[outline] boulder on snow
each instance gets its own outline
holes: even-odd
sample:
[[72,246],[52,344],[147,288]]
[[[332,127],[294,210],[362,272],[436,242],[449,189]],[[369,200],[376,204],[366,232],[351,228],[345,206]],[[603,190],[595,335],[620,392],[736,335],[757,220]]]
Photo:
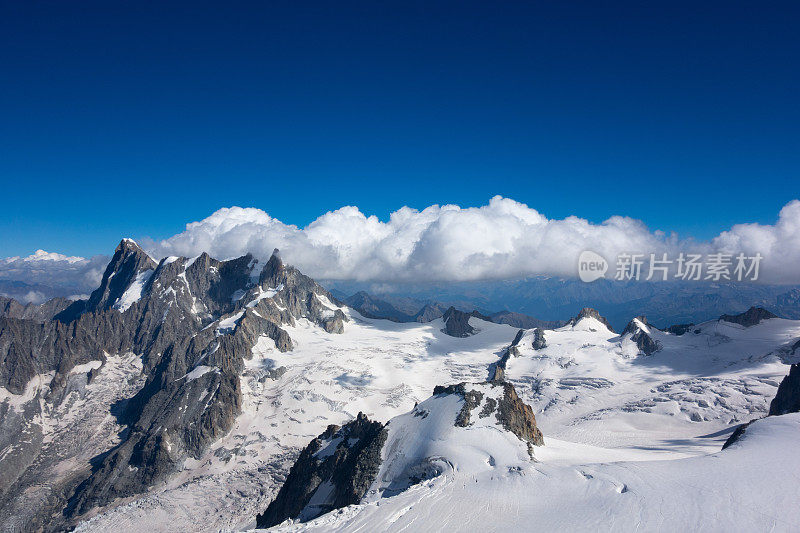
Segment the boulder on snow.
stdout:
[[347,319],[343,312],[340,309],[336,309],[331,317],[323,319],[323,327],[327,333],[335,333],[339,334],[343,333],[344,329],[344,323]]

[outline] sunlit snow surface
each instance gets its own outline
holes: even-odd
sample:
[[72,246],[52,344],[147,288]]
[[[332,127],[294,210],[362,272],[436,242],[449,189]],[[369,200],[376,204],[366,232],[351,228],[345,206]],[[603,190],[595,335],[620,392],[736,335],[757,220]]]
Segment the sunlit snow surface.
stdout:
[[[368,497],[365,503],[300,524],[284,524],[287,529],[394,530],[561,530],[789,530],[800,522],[798,507],[800,462],[795,452],[800,420],[793,415],[755,423],[743,443],[721,453],[719,449],[735,424],[762,416],[788,368],[780,359],[780,349],[800,335],[800,322],[774,319],[750,328],[713,320],[680,337],[649,328],[664,349],[650,356],[639,355],[633,343],[607,330],[599,321],[587,318],[572,326],[544,333],[548,347],[538,351],[531,348],[532,330],[520,341],[520,356],[509,359],[506,374],[524,401],[532,405],[546,445],[535,449],[537,462],[528,461],[518,450],[491,457],[485,437],[478,443],[459,443],[479,451],[461,464],[457,450],[452,453],[453,466],[440,476],[391,497]],[[255,516],[272,500],[297,452],[332,423],[341,425],[361,411],[382,422],[406,413],[431,395],[434,385],[485,381],[489,365],[497,361],[518,330],[472,318],[469,323],[480,331],[467,339],[444,336],[442,320],[424,324],[404,324],[368,319],[347,310],[349,320],[342,335],[330,334],[302,319],[288,331],[296,348],[281,354],[266,337],[256,345],[242,380],[244,406],[234,428],[199,461],[186,460],[184,472],[151,493],[106,512],[83,524],[83,530],[162,530],[207,531],[253,527]]]

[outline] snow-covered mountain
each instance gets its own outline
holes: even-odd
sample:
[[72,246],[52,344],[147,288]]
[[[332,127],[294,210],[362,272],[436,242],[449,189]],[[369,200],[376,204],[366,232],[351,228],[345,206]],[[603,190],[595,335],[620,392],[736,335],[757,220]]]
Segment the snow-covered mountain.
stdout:
[[[617,334],[597,312],[586,308],[562,328],[521,330],[453,310],[432,321],[402,323],[367,317],[343,305],[312,280],[274,256],[262,266],[249,256],[222,262],[207,256],[153,260],[130,240],[119,245],[98,289],[88,299],[48,312],[31,309],[0,318],[0,472],[5,482],[0,490],[4,531],[56,530],[76,526],[81,531],[133,530],[215,531],[251,528],[277,497],[300,453],[316,440],[315,460],[341,456],[336,478],[359,479],[359,491],[340,489],[330,473],[307,486],[315,489],[296,514],[274,515],[286,529],[500,529],[537,527],[553,529],[716,529],[716,522],[740,530],[781,529],[800,520],[791,500],[800,467],[786,453],[798,436],[798,415],[786,414],[751,423],[743,437],[721,452],[721,446],[738,425],[765,416],[790,363],[799,359],[800,323],[757,312],[661,332],[639,316]],[[515,420],[530,407],[532,424],[505,423],[502,408],[513,390]],[[384,436],[366,456],[356,453],[369,428]],[[347,458],[373,466],[374,476],[354,477]],[[544,436],[542,442],[513,430],[523,426]],[[777,493],[770,496],[760,472],[765,473]],[[679,523],[667,521],[678,509],[685,509]]]

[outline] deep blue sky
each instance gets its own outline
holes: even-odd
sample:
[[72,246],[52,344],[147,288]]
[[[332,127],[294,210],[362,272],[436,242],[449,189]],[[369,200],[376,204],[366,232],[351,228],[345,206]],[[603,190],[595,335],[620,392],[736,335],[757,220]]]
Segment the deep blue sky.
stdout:
[[255,206],[288,223],[304,225],[326,211],[350,204],[383,218],[402,205],[422,208],[433,203],[484,204],[496,193],[517,199],[556,219],[573,214],[598,222],[616,213],[643,219],[650,227],[706,238],[739,221],[773,222],[780,207],[800,194],[800,3],[720,2],[585,2],[256,2],[20,1],[0,2],[0,181],[4,199],[0,221],[0,256],[32,253],[35,248],[78,254],[110,253],[121,236],[167,237],[225,205]]

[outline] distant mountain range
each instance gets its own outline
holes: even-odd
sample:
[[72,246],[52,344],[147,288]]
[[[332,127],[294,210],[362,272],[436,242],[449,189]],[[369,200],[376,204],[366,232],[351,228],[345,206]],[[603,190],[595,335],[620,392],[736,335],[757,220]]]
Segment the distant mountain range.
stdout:
[[522,325],[528,316],[542,322],[564,322],[574,315],[575,309],[588,306],[599,310],[617,330],[622,330],[633,315],[646,315],[651,323],[662,328],[675,324],[704,322],[726,313],[740,313],[754,306],[763,307],[783,318],[800,319],[800,287],[751,283],[659,282],[598,280],[592,283],[584,283],[576,279],[528,278],[515,280],[416,284],[380,284],[335,280],[320,282],[336,296],[355,308],[378,316],[403,322],[416,320],[421,317],[431,317],[451,306],[467,311],[477,310],[485,315],[497,317],[502,310],[512,314],[496,319],[520,327],[537,327],[532,325]]
[[[338,299],[364,316],[371,318],[381,318],[399,322],[412,322],[425,323],[442,317],[450,306],[439,302],[427,302],[423,303],[418,300],[407,298],[395,298],[390,296],[385,299],[373,296],[363,290],[349,296],[339,291],[333,290],[332,294]],[[543,320],[527,315],[510,311],[483,312],[462,303],[455,307],[462,311],[472,312],[477,316],[499,324],[505,324],[524,329],[538,328],[553,328],[561,326],[565,321],[551,321]]]

